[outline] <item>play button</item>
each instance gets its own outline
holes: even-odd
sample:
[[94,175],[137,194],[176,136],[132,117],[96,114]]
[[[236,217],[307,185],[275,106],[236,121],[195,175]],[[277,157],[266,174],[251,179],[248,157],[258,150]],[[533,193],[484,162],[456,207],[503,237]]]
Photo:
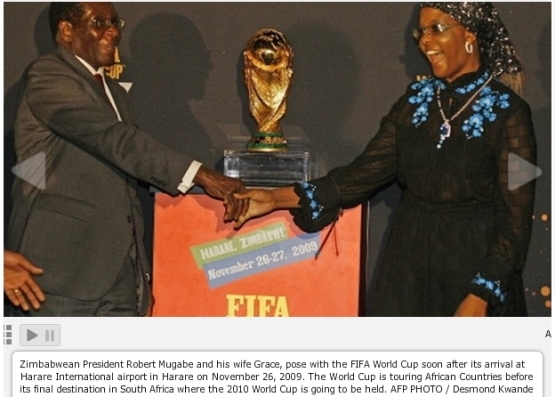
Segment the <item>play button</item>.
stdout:
[[28,329],[27,330],[27,336],[26,340],[29,341],[30,341],[36,338],[38,335],[34,332]]
[[515,190],[538,177],[542,174],[541,169],[519,156],[509,152],[508,159],[508,190]]

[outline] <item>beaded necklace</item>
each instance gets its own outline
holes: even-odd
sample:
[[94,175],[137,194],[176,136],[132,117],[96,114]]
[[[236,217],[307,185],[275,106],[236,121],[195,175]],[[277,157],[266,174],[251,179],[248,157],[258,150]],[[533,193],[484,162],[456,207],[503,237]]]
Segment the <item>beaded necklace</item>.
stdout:
[[475,99],[484,88],[490,83],[493,78],[493,75],[490,75],[483,85],[478,89],[476,91],[469,99],[451,118],[447,119],[443,110],[440,98],[441,85],[438,85],[437,89],[436,98],[441,116],[443,120],[443,123],[440,128],[440,139],[437,145],[437,148],[440,149],[445,139],[449,137],[451,133],[451,122],[463,112]]

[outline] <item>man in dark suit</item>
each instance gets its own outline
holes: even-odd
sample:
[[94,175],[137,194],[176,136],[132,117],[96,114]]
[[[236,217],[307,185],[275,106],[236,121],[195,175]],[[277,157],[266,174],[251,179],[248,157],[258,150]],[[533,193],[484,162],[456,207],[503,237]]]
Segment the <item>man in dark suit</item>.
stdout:
[[15,144],[18,163],[42,153],[45,157],[46,180],[44,186],[36,186],[16,177],[13,193],[14,206],[10,223],[6,248],[19,252],[45,271],[37,280],[46,297],[39,310],[30,310],[31,316],[141,316],[147,314],[151,305],[150,276],[151,269],[143,243],[143,216],[136,194],[137,180],[142,180],[171,195],[184,194],[194,184],[198,184],[211,196],[223,200],[232,213],[240,213],[246,204],[235,200],[231,194],[244,188],[240,180],[226,177],[181,154],[169,149],[136,127],[132,121],[126,92],[119,84],[103,74],[103,67],[112,65],[124,23],[111,3],[52,3],[49,12],[50,26],[57,45],[57,51],[34,61],[24,75],[15,128]]

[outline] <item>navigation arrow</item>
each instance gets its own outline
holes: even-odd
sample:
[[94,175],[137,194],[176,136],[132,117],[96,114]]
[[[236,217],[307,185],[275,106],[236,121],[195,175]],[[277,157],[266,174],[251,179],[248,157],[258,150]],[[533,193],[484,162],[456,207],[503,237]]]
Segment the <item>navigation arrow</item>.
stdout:
[[542,170],[516,154],[509,153],[508,158],[508,190],[514,190],[542,175]]
[[23,161],[12,168],[12,172],[17,176],[22,179],[34,186],[40,189],[45,189],[45,175],[46,171],[45,158],[46,157],[44,152],[39,152],[39,153]]

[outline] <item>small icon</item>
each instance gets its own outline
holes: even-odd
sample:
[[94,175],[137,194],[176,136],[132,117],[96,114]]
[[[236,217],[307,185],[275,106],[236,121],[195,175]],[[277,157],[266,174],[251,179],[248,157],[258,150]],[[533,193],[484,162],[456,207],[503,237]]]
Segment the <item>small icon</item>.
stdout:
[[12,345],[12,325],[4,325],[3,330],[3,344],[6,345]]
[[38,336],[39,335],[34,332],[28,329],[27,332],[27,336],[26,340],[28,341],[32,340]]
[[44,152],[39,152],[39,153],[23,161],[12,168],[12,173],[34,186],[40,189],[45,189],[46,171],[46,165],[45,160],[46,156]]
[[50,325],[40,324],[34,324],[30,325],[20,325],[20,345],[25,346],[60,346],[60,332],[61,326],[58,324]]
[[129,92],[133,84],[132,82],[119,82],[120,85],[128,92]]
[[517,189],[527,183],[542,175],[542,170],[521,157],[512,153],[509,153],[508,158],[508,189],[513,190]]
[[56,338],[54,330],[46,330],[45,333],[45,338],[46,342],[50,342],[50,341],[54,342]]

